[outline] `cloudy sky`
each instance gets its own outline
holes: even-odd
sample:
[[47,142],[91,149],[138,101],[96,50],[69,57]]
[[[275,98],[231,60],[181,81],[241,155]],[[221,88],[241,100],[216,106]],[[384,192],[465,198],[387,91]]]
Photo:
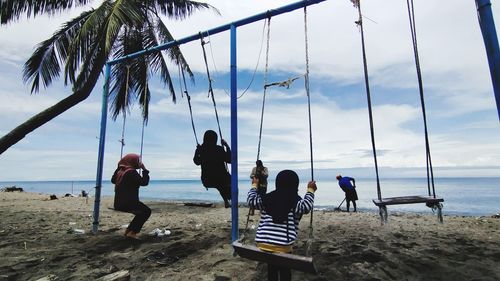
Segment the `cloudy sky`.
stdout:
[[[422,69],[432,156],[436,177],[463,176],[500,176],[500,126],[474,1],[443,0],[439,1],[415,1],[415,8],[420,59]],[[359,31],[356,25],[357,11],[348,0],[330,0],[307,8],[314,162],[319,177],[334,176],[338,171],[360,177],[373,177],[373,165]],[[422,117],[405,0],[372,0],[363,2],[364,21],[378,157],[382,177],[425,176],[425,151]],[[0,156],[0,180],[95,180],[102,87],[101,80],[89,99],[68,111],[29,135]],[[4,135],[31,116],[70,94],[71,89],[59,82],[35,95],[30,95],[29,86],[22,83],[22,66],[33,51],[36,44],[49,37],[63,23],[81,12],[76,11],[50,18],[23,19],[16,23],[0,27],[0,119],[0,134]],[[158,83],[153,83],[150,119],[144,137],[144,161],[154,179],[183,179],[199,177],[200,170],[191,162],[196,143],[191,127],[187,100],[179,95],[177,104],[173,104],[165,89]],[[309,137],[306,98],[303,79],[298,79],[289,89],[273,87],[267,92],[261,152],[261,158],[273,173],[286,168],[299,170],[307,174],[309,167]],[[264,21],[238,28],[238,86],[240,95],[249,85],[249,89],[238,101],[239,178],[246,178],[256,159],[264,78],[265,50]],[[269,82],[281,81],[305,74],[304,14],[302,10],[272,18],[269,57]],[[202,11],[185,21],[166,23],[177,39],[233,21],[288,4],[295,1],[237,0],[217,0],[208,2],[218,8],[221,16],[209,11]],[[219,34],[210,37],[207,49],[223,137],[230,142],[229,55],[229,34]],[[208,87],[200,42],[196,41],[181,47],[195,74],[195,84],[189,84],[196,130],[200,143],[204,130],[217,128],[212,102],[207,96]],[[120,155],[122,119],[108,121],[105,158],[105,178],[110,177]],[[128,117],[125,132],[125,152],[138,152],[140,148],[141,124],[139,109],[135,106]],[[500,7],[493,6],[494,15],[500,20]]]

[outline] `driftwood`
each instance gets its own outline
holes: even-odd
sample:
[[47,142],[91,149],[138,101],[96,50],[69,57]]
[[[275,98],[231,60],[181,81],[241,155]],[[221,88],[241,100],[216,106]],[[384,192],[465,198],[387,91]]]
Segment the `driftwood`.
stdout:
[[10,186],[12,187],[5,187],[0,190],[3,192],[14,192],[19,191],[17,192],[22,192],[24,191],[23,188],[14,186]]
[[101,281],[126,281],[130,280],[130,274],[128,270],[121,270],[101,277],[98,279],[96,280]]
[[189,206],[204,207],[212,207],[213,205],[213,203],[205,202],[188,202],[184,203],[185,206]]

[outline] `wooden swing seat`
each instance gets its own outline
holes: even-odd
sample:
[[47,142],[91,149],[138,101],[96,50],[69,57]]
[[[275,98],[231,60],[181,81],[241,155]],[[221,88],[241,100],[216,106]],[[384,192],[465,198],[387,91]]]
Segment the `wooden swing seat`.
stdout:
[[390,205],[410,204],[419,203],[425,203],[429,205],[435,205],[441,202],[445,202],[443,198],[438,198],[423,196],[403,196],[401,197],[392,197],[377,199],[373,199],[373,203],[378,207]]
[[309,273],[318,273],[314,265],[312,257],[308,257],[296,255],[285,253],[275,253],[267,252],[260,250],[257,246],[251,245],[243,244],[235,240],[232,244],[235,251],[240,257],[256,261],[272,264],[277,266],[291,269]]
[[412,204],[419,203],[425,203],[429,207],[433,208],[437,208],[437,214],[439,223],[443,223],[442,210],[442,206],[441,202],[445,202],[443,198],[437,198],[429,196],[403,196],[401,197],[392,197],[377,199],[373,199],[374,204],[379,207],[379,210],[381,219],[381,223],[383,224],[387,223],[388,219],[387,207],[385,206],[392,205]]

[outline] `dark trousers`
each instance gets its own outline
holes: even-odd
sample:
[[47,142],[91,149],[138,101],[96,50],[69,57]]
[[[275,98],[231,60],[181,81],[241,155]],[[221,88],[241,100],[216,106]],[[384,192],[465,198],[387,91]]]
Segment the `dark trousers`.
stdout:
[[[352,200],[346,200],[346,205],[348,213],[350,209],[350,201]],[[356,205],[356,201],[353,200],[352,203],[353,203],[354,211],[355,213],[357,210]]]
[[228,184],[223,184],[216,187],[219,192],[221,196],[224,201],[229,200],[231,200],[231,187],[230,183]]
[[291,281],[291,270],[288,268],[279,267],[271,264],[268,264],[268,281]]
[[127,206],[120,206],[117,210],[130,213],[133,213],[135,216],[127,228],[127,229],[136,233],[139,233],[143,226],[146,221],[147,221],[151,214],[151,210],[148,206],[143,203],[139,201],[136,202]]

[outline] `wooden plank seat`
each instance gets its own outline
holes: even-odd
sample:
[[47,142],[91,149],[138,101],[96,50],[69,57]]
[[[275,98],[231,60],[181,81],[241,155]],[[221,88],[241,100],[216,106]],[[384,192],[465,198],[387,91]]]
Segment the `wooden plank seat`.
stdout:
[[379,211],[381,219],[381,223],[383,224],[387,223],[388,218],[387,207],[385,206],[392,205],[412,204],[421,203],[425,203],[427,207],[433,208],[437,208],[438,221],[443,224],[442,210],[442,206],[441,202],[445,202],[443,198],[428,196],[402,196],[400,197],[392,197],[377,199],[372,200],[375,205],[379,207]]
[[312,257],[308,257],[285,253],[276,253],[266,252],[261,250],[257,247],[253,245],[242,244],[241,242],[236,241],[232,243],[232,245],[235,251],[240,257],[252,260],[257,261],[268,263],[278,266],[309,273],[318,273],[314,265]]
[[428,205],[434,205],[444,201],[444,199],[442,198],[438,198],[422,196],[404,196],[400,197],[393,197],[378,199],[373,199],[374,204],[377,206],[395,205],[404,204],[425,203]]

